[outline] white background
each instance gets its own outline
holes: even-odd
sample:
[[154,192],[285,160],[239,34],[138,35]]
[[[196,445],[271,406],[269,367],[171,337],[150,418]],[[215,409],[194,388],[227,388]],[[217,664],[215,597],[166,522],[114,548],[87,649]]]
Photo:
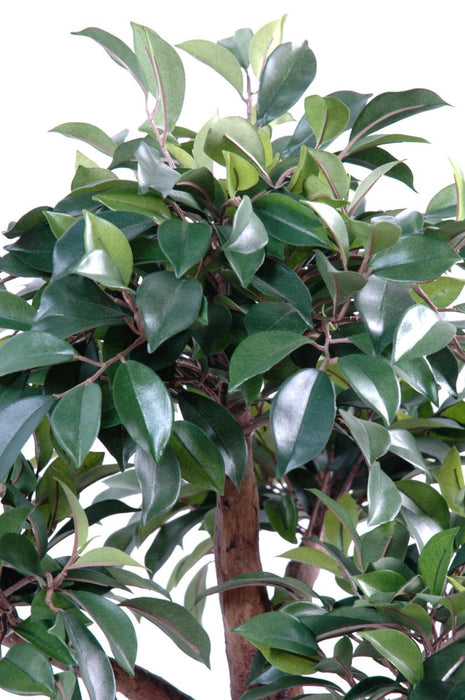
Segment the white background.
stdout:
[[[366,0],[319,2],[236,0],[232,2],[134,0],[130,3],[117,0],[81,0],[72,3],[59,0],[2,2],[0,13],[0,229],[36,205],[53,205],[69,192],[77,147],[105,167],[107,160],[92,149],[47,130],[65,121],[93,122],[111,135],[127,127],[133,132],[145,118],[142,94],[127,75],[91,40],[69,34],[89,26],[98,26],[131,43],[130,21],[148,25],[172,44],[194,38],[217,40],[233,34],[236,29],[248,26],[254,30],[288,12],[284,39],[299,42],[307,38],[318,59],[318,74],[308,93],[325,94],[341,88],[373,93],[419,87],[432,89],[453,106],[423,114],[389,130],[420,135],[433,144],[402,146],[395,152],[413,167],[418,196],[402,185],[380,184],[371,199],[386,208],[423,208],[434,193],[453,180],[448,156],[465,169],[465,107],[462,3],[457,0],[434,2],[412,0],[377,2]],[[171,644],[164,635],[153,634],[143,634],[138,662],[165,677],[198,700],[226,700],[228,693],[221,637],[214,636],[211,673],[171,648]],[[233,90],[209,68],[182,54],[186,69],[188,90],[181,124],[197,129],[219,109],[220,116],[245,113]],[[289,548],[283,540],[271,550],[267,542],[266,568],[282,567],[272,555]],[[221,621],[214,605],[206,618],[209,631]]]

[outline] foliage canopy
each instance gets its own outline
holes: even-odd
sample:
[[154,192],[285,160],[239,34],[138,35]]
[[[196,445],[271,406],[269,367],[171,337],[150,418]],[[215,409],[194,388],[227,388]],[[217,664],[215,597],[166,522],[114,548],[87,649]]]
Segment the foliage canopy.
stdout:
[[[0,662],[0,687],[16,693],[79,700],[78,673],[93,700],[113,700],[117,686],[130,696],[137,646],[134,619],[145,618],[163,630],[183,652],[208,666],[210,641],[201,624],[206,594],[221,593],[233,699],[305,697],[326,698],[463,697],[465,488],[460,455],[465,437],[465,413],[460,375],[464,360],[465,306],[458,302],[465,281],[450,270],[462,268],[465,236],[465,183],[461,174],[431,200],[426,212],[366,209],[367,193],[386,175],[413,187],[412,170],[385,150],[389,144],[424,140],[385,129],[409,116],[444,105],[442,98],[425,88],[371,96],[346,90],[323,96],[309,93],[317,62],[306,41],[300,47],[282,41],[284,18],[258,30],[242,29],[219,43],[193,39],[173,48],[151,29],[134,23],[134,49],[102,29],[89,28],[77,33],[96,41],[141,86],[147,117],[136,138],[125,131],[112,138],[92,124],[65,123],[53,130],[91,145],[108,159],[106,166],[79,153],[70,193],[55,206],[34,209],[8,228],[0,304],[0,473],[3,510],[0,520],[2,639],[11,648]],[[217,117],[196,132],[179,124],[186,86],[181,55],[186,52],[216,70],[244,100],[244,116]],[[261,571],[258,547],[259,528],[279,533],[289,564],[284,577]],[[167,591],[157,583],[157,573],[191,529],[201,525],[205,537],[174,567]],[[99,547],[92,542],[91,526],[117,513],[128,521]],[[328,597],[315,584],[319,568],[332,572],[342,591],[340,601]],[[186,576],[191,576],[183,605],[172,601],[170,592]],[[214,554],[219,585],[207,591],[205,574]],[[371,657],[380,664],[380,676],[366,674],[358,658]],[[92,505],[83,509],[80,495],[95,484],[100,490]],[[93,620],[107,639],[112,660],[88,627]],[[131,551],[148,540],[143,572]],[[295,122],[289,111],[302,104],[303,116]],[[154,676],[160,698],[168,686]],[[125,499],[136,494],[139,504],[130,507]],[[270,602],[265,587],[276,590]]]

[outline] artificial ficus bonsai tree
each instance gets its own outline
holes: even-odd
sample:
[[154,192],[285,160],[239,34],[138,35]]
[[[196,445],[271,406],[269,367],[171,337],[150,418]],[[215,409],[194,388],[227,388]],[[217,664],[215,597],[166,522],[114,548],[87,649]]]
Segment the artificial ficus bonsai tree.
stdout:
[[[463,266],[465,231],[465,185],[461,173],[431,201],[426,212],[367,210],[366,194],[385,175],[413,187],[412,171],[384,148],[389,143],[424,140],[384,129],[411,115],[445,104],[426,88],[371,96],[344,90],[324,97],[310,92],[317,64],[308,44],[282,43],[283,19],[257,30],[243,29],[219,43],[191,40],[174,49],[150,28],[134,24],[134,50],[102,29],[89,28],[78,33],[96,41],[138,82],[146,103],[146,119],[136,139],[123,132],[112,139],[95,125],[66,123],[53,130],[84,141],[100,151],[98,163],[79,153],[70,193],[55,206],[34,209],[8,228],[0,302],[0,472],[3,513],[0,517],[2,644],[10,649],[0,661],[0,686],[16,693],[79,700],[79,675],[93,700],[113,700],[117,689],[130,699],[189,697],[149,671],[136,666],[135,620],[143,617],[162,629],[183,652],[208,665],[210,640],[200,623],[206,595],[220,594],[233,700],[300,697],[327,698],[462,698],[465,691],[464,642],[465,487],[460,456],[465,434],[465,411],[459,375],[464,361],[465,310],[457,300],[465,282],[450,269]],[[244,114],[213,119],[197,133],[178,123],[186,87],[181,54],[187,52],[219,72],[244,101]],[[258,539],[261,528],[283,537],[283,556],[289,560],[285,576],[262,571]],[[189,531],[199,525],[204,533],[196,548],[175,564],[167,588],[160,587],[156,575]],[[125,525],[97,547],[88,528],[114,514],[126,517]],[[337,601],[317,588],[319,569],[331,571],[342,593]],[[172,601],[170,593],[185,576],[190,577],[183,605]],[[109,657],[88,626],[94,621],[108,641]],[[143,567],[131,554],[140,543],[149,544]],[[80,495],[98,484],[93,504],[83,509]],[[213,558],[218,584],[207,589],[206,573]],[[302,97],[304,114],[296,122],[290,112]],[[366,668],[367,656],[379,664],[378,676]],[[137,508],[124,500],[138,494]]]

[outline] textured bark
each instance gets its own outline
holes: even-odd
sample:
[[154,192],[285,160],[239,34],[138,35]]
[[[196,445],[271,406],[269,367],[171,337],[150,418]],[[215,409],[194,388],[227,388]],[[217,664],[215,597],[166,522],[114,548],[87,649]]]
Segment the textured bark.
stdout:
[[187,695],[161,678],[138,666],[135,667],[134,677],[129,676],[124,670],[120,668],[116,662],[112,661],[112,665],[115,677],[117,691],[125,696],[129,700],[193,700],[193,697]]

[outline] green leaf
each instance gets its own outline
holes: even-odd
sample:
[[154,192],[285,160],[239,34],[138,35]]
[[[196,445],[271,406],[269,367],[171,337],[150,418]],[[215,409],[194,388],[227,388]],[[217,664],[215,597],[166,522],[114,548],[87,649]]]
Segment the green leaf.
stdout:
[[209,668],[210,641],[206,633],[190,612],[180,605],[167,601],[141,597],[129,599],[124,605],[151,622],[161,629],[182,651],[192,658],[203,663]]
[[[407,430],[400,428],[394,428],[389,431],[391,442],[390,451],[399,456],[421,470],[427,472],[427,467],[420,451],[416,438]],[[404,421],[402,421],[397,425],[402,425]]]
[[369,472],[367,493],[368,495],[368,512],[369,516],[367,522],[368,526],[377,526],[394,520],[401,508],[401,498],[400,494],[391,478],[381,469],[379,463],[375,462],[371,467]]
[[107,639],[117,662],[129,675],[133,675],[137,649],[137,640],[133,624],[119,606],[100,595],[83,591],[75,591],[72,596],[77,599],[85,611],[95,620]]
[[76,354],[71,345],[51,334],[37,331],[24,331],[7,339],[0,347],[0,376],[23,370],[69,362],[76,359]]
[[221,453],[202,429],[195,424],[184,421],[175,422],[169,445],[179,461],[183,478],[190,483],[202,488],[213,489],[222,495],[224,489],[225,467]]
[[349,510],[340,502],[333,499],[319,490],[313,488],[309,490],[325,504],[328,509],[336,516],[348,533],[354,543],[357,556],[359,562],[361,565],[361,541],[353,521]]
[[247,446],[242,428],[229,411],[219,404],[212,400],[199,394],[191,392],[184,392],[178,399],[180,408],[184,419],[199,426],[214,443],[223,457],[226,475],[230,478],[238,489],[247,468]]
[[29,330],[33,322],[36,312],[33,306],[20,296],[2,289],[0,292],[0,325],[4,328],[19,330]]
[[197,507],[197,509],[186,513],[170,521],[162,526],[148,550],[145,559],[145,566],[154,574],[167,561],[176,547],[181,544],[184,537],[192,528],[204,519],[206,511],[209,507]]
[[406,527],[398,521],[394,520],[374,528],[374,529],[362,535],[362,561],[364,570],[369,569],[373,563],[384,557],[393,557],[402,561],[404,560],[407,550],[409,542],[409,533]]
[[201,222],[191,223],[177,219],[171,219],[163,223],[158,227],[157,235],[160,246],[163,252],[174,267],[177,279],[179,278],[190,268],[199,262],[208,250],[211,237],[211,230],[209,225],[205,222]]
[[[351,688],[349,692],[345,696],[345,700],[364,700],[368,697],[372,698],[385,696],[387,693],[400,691],[401,687],[390,678],[382,676],[374,676],[370,678],[365,678]],[[383,694],[382,695],[374,694],[375,693]]]
[[250,254],[262,249],[268,244],[268,236],[265,228],[259,217],[254,213],[251,201],[248,196],[244,196],[234,216],[233,222],[232,233],[227,242],[222,246],[227,258],[229,252],[244,254]]
[[355,302],[377,352],[381,352],[385,347],[391,343],[398,323],[399,315],[412,306],[413,300],[409,291],[403,286],[397,283],[387,281],[372,275],[363,289],[358,292],[355,297]]
[[120,187],[114,192],[110,191],[94,195],[93,199],[103,204],[110,209],[116,211],[130,212],[144,215],[151,218],[157,223],[161,223],[170,217],[170,212],[168,207],[161,197],[157,196],[152,190],[146,193],[139,193],[137,187],[137,183],[125,183],[125,187]]
[[124,284],[126,285],[130,282],[133,266],[133,260],[131,248],[127,239],[119,228],[110,222],[98,217],[90,212],[84,210],[85,228],[84,239],[86,252],[89,253],[97,249],[104,250],[108,255],[118,271]]
[[51,282],[46,286],[41,296],[38,310],[33,325],[33,330],[51,333],[60,338],[65,338],[89,329],[101,326],[109,326],[122,324],[124,316],[129,312],[122,307],[115,304],[99,286],[89,279],[72,275],[66,275]]
[[362,204],[364,199],[368,193],[377,182],[382,177],[395,167],[398,163],[397,159],[381,165],[376,168],[366,177],[361,181],[354,192],[349,210],[347,215],[352,216]]
[[133,51],[122,41],[118,38],[104,30],[94,27],[90,27],[78,32],[73,32],[75,35],[88,37],[100,44],[117,64],[129,71],[143,90],[147,91],[147,82],[142,68]]
[[267,59],[270,54],[276,47],[282,43],[283,29],[287,15],[284,15],[282,18],[268,23],[255,32],[251,39],[249,51],[250,62],[256,77],[259,79]]
[[242,635],[254,645],[271,647],[308,657],[315,657],[319,652],[317,643],[310,629],[295,617],[285,612],[278,611],[257,615],[234,629],[235,632]]
[[397,488],[401,491],[403,506],[400,513],[412,536],[415,540],[418,548],[421,551],[427,541],[436,533],[450,527],[450,514],[446,503],[440,494],[433,488],[427,484],[416,481],[400,480],[397,484]]
[[116,145],[112,139],[104,132],[99,128],[88,123],[76,122],[68,122],[55,127],[49,131],[59,133],[68,137],[78,139],[87,143],[107,155],[113,155]]
[[[324,515],[324,532],[325,542],[332,545],[345,554],[347,554],[352,542],[352,537],[340,520],[329,508]],[[353,497],[349,493],[345,493],[337,499],[338,504],[343,507],[356,527],[358,522],[359,510],[359,506]]]
[[463,172],[459,166],[454,163],[454,161],[450,160],[451,165],[454,173],[454,180],[456,192],[457,199],[456,214],[456,219],[461,220],[465,219],[465,178]]
[[315,369],[304,369],[291,376],[282,384],[272,402],[270,417],[270,423],[277,450],[277,476],[282,477],[286,472],[303,465],[311,460],[324,448],[333,428],[336,409],[334,389],[330,380],[325,373]]
[[420,554],[418,561],[418,569],[423,578],[425,585],[429,587],[429,592],[433,595],[443,595],[450,563],[454,550],[454,540],[460,528],[457,527],[434,534],[425,544]]
[[455,263],[459,261],[458,257],[450,246],[443,242],[428,235],[404,235],[392,246],[373,255],[370,262],[371,269],[376,272],[377,276],[390,280],[402,282],[421,282],[435,278],[445,272]]
[[84,255],[82,259],[69,271],[71,272],[86,277],[105,287],[118,290],[127,288],[122,278],[118,269],[113,262],[107,251],[97,248]]
[[71,613],[61,613],[68,636],[78,660],[81,675],[91,700],[114,700],[116,687],[113,672],[109,661],[101,646],[85,626]]
[[34,620],[28,618],[15,627],[15,633],[31,644],[44,654],[61,663],[67,665],[73,665],[77,662],[72,655],[67,645],[57,636],[49,631],[49,625],[43,620]]
[[264,501],[263,507],[273,529],[281,535],[285,539],[293,543],[297,541],[296,537],[297,517],[297,509],[295,501],[291,494],[284,494],[276,498],[269,498]]
[[324,225],[319,217],[308,207],[289,196],[281,193],[268,193],[258,198],[254,203],[254,209],[264,224],[269,236],[285,243],[297,246],[315,246],[329,249],[329,243]]
[[318,146],[335,138],[345,130],[350,116],[350,112],[347,106],[341,101],[334,97],[321,97],[316,95],[305,98],[305,114],[310,126],[316,137]]
[[387,92],[380,95],[371,100],[360,113],[353,127],[350,137],[352,142],[356,136],[361,137],[387,126],[409,116],[442,106],[447,105],[437,94],[429,90],[419,89],[412,89],[401,92]]
[[96,439],[100,428],[101,402],[101,390],[98,384],[93,384],[78,386],[58,401],[51,415],[51,422],[52,430],[60,446],[70,458],[76,468],[80,466]]
[[268,259],[259,270],[253,279],[253,285],[265,295],[279,298],[289,302],[307,324],[309,328],[313,328],[312,311],[311,307],[312,301],[309,290],[296,273],[284,264]]
[[286,302],[273,302],[261,302],[254,304],[247,314],[245,321],[245,326],[248,334],[251,335],[256,332],[264,331],[283,330],[301,334],[306,330],[307,324],[292,306]]
[[293,46],[290,42],[279,45],[268,58],[260,78],[257,100],[257,121],[261,127],[288,111],[298,100],[309,86],[316,74],[316,60],[306,41],[300,46]]
[[20,453],[24,445],[37,428],[41,421],[54,403],[54,398],[50,396],[31,396],[12,402],[0,407],[0,481],[4,481],[12,465]]
[[203,290],[199,281],[195,279],[177,279],[173,273],[166,271],[159,271],[147,275],[138,289],[136,299],[147,336],[149,352],[154,352],[164,341],[189,327],[196,319],[199,313],[203,296]]
[[164,163],[158,150],[149,146],[145,141],[142,141],[136,150],[137,168],[137,177],[139,188],[141,194],[147,193],[150,188],[160,193],[164,199],[171,194],[176,183],[180,179],[180,174],[165,163]]
[[393,421],[399,408],[400,394],[398,382],[391,367],[381,359],[363,355],[349,355],[340,358],[338,365],[356,393],[369,406],[379,413],[388,425]]
[[77,561],[70,566],[73,570],[79,568],[90,566],[142,566],[137,561],[121,550],[110,546],[104,546],[88,551],[79,557]]
[[391,629],[378,629],[372,631],[359,633],[361,637],[370,643],[381,656],[387,660],[413,685],[417,683],[423,676],[423,664],[421,654],[417,645],[405,634],[397,630]]
[[147,366],[135,361],[129,361],[119,366],[114,378],[113,387],[114,402],[119,415],[128,432],[137,444],[152,456],[156,462],[160,459],[170,437],[173,421],[173,409],[170,396],[163,382],[156,373]]
[[0,560],[9,565],[19,572],[26,576],[32,575],[41,579],[42,573],[39,557],[36,549],[26,535],[11,533],[0,534]]
[[0,660],[0,686],[9,692],[21,695],[31,695],[44,694],[51,698],[55,698],[55,686],[52,668],[49,662],[44,655],[30,644],[26,643],[16,645],[10,649],[4,658]]
[[237,59],[242,68],[247,69],[249,65],[249,49],[253,33],[251,29],[247,28],[243,28],[236,31],[234,35],[219,41],[218,44],[219,44],[227,48]]
[[182,49],[199,60],[211,67],[221,75],[242,95],[243,81],[241,66],[236,57],[226,48],[220,44],[204,40],[190,40],[177,45],[177,47]]
[[256,130],[249,121],[241,117],[226,117],[212,124],[208,131],[204,146],[205,153],[220,164],[225,165],[226,163],[224,151],[230,152],[244,158],[262,173],[266,163],[266,157],[262,141]]
[[174,127],[181,112],[184,100],[185,86],[185,77],[183,65],[176,51],[154,31],[143,25],[132,23],[135,53],[143,71],[150,92],[157,99],[157,108],[154,118],[157,125],[162,126],[166,133]]
[[418,358],[411,360],[403,360],[395,364],[395,371],[397,375],[417,391],[422,394],[436,405],[439,403],[438,396],[438,384],[433,372],[430,364],[426,358]]
[[311,546],[300,546],[294,549],[288,551],[280,555],[281,557],[305,563],[328,571],[340,577],[345,573],[340,564],[336,559],[329,554],[318,549],[310,545]]
[[304,336],[284,331],[269,331],[256,333],[244,339],[236,348],[231,358],[230,365],[230,382],[229,391],[232,391],[245,381],[250,378],[267,371],[296,349],[307,343],[308,339]]
[[465,515],[464,492],[465,484],[462,467],[460,454],[454,445],[450,449],[437,474],[437,478],[442,495],[450,509],[461,516]]
[[416,305],[409,308],[402,316],[397,327],[393,341],[393,361],[397,362],[401,359],[413,359],[434,353],[440,350],[451,342],[455,336],[455,326],[441,319],[439,315],[430,307],[422,305]]
[[88,537],[89,523],[86,514],[79,501],[79,500],[69,487],[60,479],[56,478],[56,479],[65,493],[65,495],[70,507],[74,524],[75,534],[76,538],[77,550],[80,551],[85,547],[88,541]]
[[155,462],[149,453],[137,447],[134,464],[142,495],[142,516],[141,521],[144,526],[151,518],[159,516],[170,510],[175,504],[178,498],[181,486],[181,472],[178,460],[171,450],[165,450],[159,461]]
[[360,419],[347,411],[340,409],[340,413],[344,421],[347,425],[357,445],[362,452],[368,464],[372,464],[387,452],[391,443],[390,434],[383,426],[377,423]]

